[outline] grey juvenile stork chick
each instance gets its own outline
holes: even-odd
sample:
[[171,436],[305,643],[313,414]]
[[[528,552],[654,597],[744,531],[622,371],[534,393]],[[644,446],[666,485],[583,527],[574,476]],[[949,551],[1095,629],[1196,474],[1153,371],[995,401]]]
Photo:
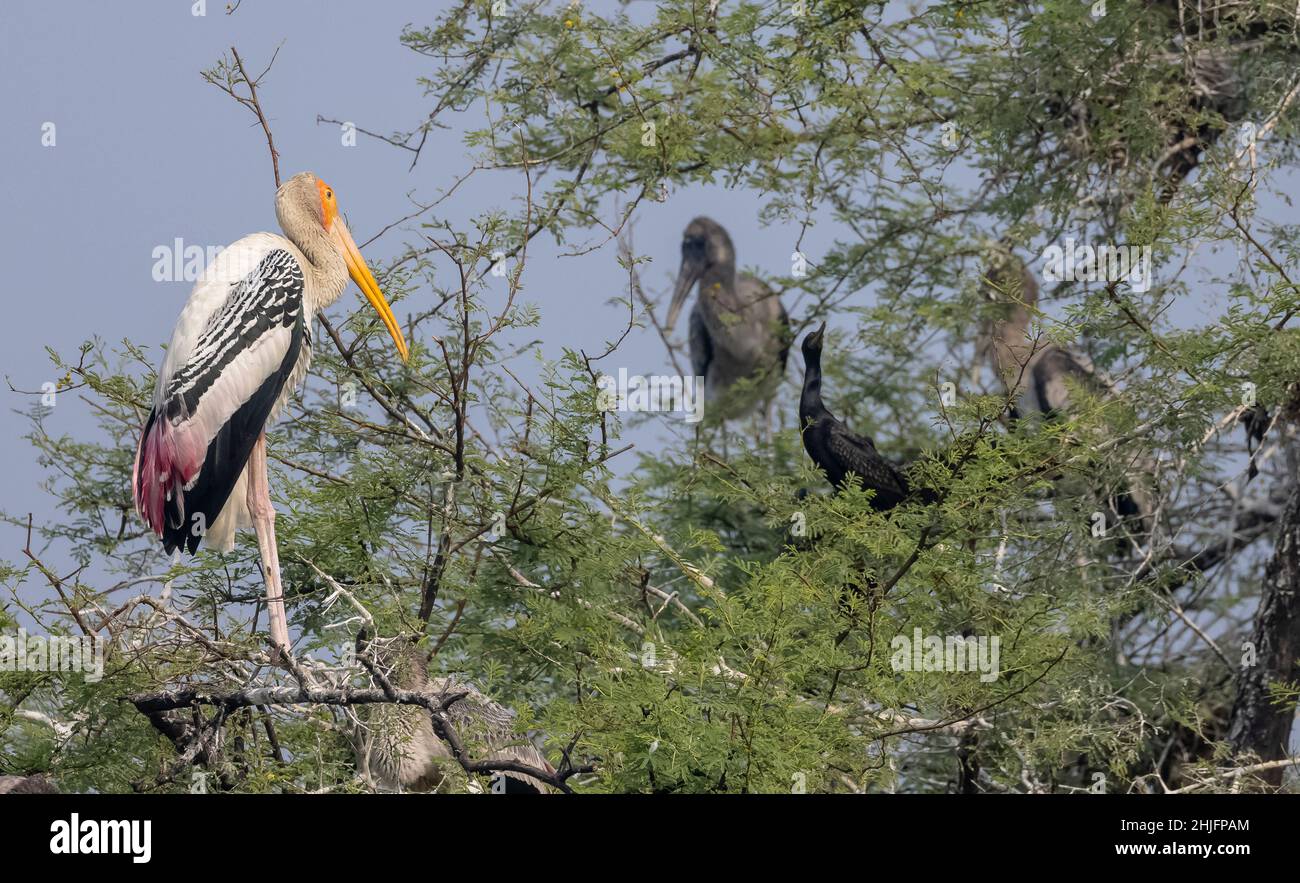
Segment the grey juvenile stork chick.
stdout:
[[698,295],[690,315],[689,342],[693,374],[704,378],[706,400],[719,418],[728,419],[748,414],[758,402],[769,403],[784,375],[790,342],[789,319],[779,299],[766,284],[748,274],[737,274],[735,252],[731,239],[722,226],[708,217],[697,217],[685,228],[681,248],[682,259],[666,322],[668,330],[674,328],[688,294],[698,284]]
[[1065,349],[1045,339],[1034,339],[1030,327],[1039,292],[1036,280],[1025,264],[1009,252],[999,250],[993,255],[986,273],[985,296],[996,305],[997,315],[984,324],[982,346],[995,373],[1011,395],[1013,418],[1068,413],[1070,383],[1104,392],[1109,388],[1105,380],[1097,376],[1092,362],[1085,354]]
[[[996,315],[983,324],[979,346],[1011,397],[1011,419],[1068,416],[1071,411],[1071,389],[1082,389],[1101,397],[1113,394],[1113,388],[1108,378],[1096,369],[1087,355],[1031,334],[1031,318],[1039,297],[1037,281],[1024,262],[1007,250],[998,248],[991,259],[985,275],[984,295],[993,302]],[[1122,519],[1139,519],[1145,531],[1151,508],[1150,496],[1137,476],[1129,476],[1126,487],[1110,500],[1112,508]]]
[[[368,713],[356,730],[353,742],[361,777],[377,790],[386,791],[421,792],[465,790],[465,776],[447,744],[437,736],[428,710],[418,705],[378,704],[369,707]],[[528,740],[514,732],[514,712],[492,700],[470,685],[452,678],[429,678],[427,653],[404,639],[374,642],[379,669],[395,688],[451,695],[463,692],[469,694],[451,705],[447,712],[468,754],[475,759],[511,760],[553,773],[554,769],[542,753]],[[504,793],[549,793],[550,788],[532,777],[512,772],[498,773]],[[358,638],[358,654],[367,652],[364,638]]]

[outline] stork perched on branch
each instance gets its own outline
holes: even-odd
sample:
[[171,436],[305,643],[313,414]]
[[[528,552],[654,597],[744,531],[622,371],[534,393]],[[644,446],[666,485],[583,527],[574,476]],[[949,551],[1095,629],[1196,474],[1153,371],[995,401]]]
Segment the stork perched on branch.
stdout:
[[333,189],[307,171],[288,180],[276,192],[275,211],[284,236],[261,232],[246,236],[224,250],[196,284],[180,316],[157,379],[152,408],[140,438],[133,475],[133,494],[137,509],[169,553],[182,548],[193,554],[205,539],[210,549],[233,550],[235,529],[252,525],[257,533],[272,642],[287,652],[289,641],[267,473],[265,431],[306,376],[311,356],[311,319],[339,298],[350,276],[379,315],[404,361],[409,354],[400,328],[341,216]]
[[[1106,376],[1097,370],[1086,354],[1031,334],[1031,317],[1039,298],[1039,288],[1036,280],[1023,261],[1009,251],[1000,247],[994,254],[985,274],[984,294],[997,305],[998,315],[984,325],[979,345],[1008,392],[1011,402],[1010,416],[1014,420],[1035,417],[1070,417],[1072,390],[1086,390],[1098,396],[1113,394],[1112,384]],[[1131,472],[1125,487],[1111,497],[1109,505],[1122,519],[1139,521],[1145,530],[1153,504],[1141,478]]]
[[[448,775],[455,776],[460,769],[449,746],[436,733],[429,710],[421,706],[396,704],[376,706],[359,726],[353,739],[360,775],[378,790],[416,792],[447,791]],[[479,744],[493,760],[515,761],[546,773],[556,772],[537,747],[514,732],[514,713],[467,684],[448,678],[430,679],[428,672],[429,654],[402,638],[371,642],[364,632],[357,639],[358,652],[368,652],[372,646],[382,672],[395,688],[463,697],[447,705],[446,717],[465,743]],[[532,777],[512,771],[496,772],[492,789],[501,793],[550,793],[550,787]]]
[[725,229],[708,217],[696,217],[685,229],[681,246],[681,263],[666,321],[666,329],[673,329],[691,289],[698,284],[698,295],[690,315],[689,340],[692,368],[696,376],[704,377],[706,402],[718,408],[717,415],[727,420],[749,413],[757,403],[769,403],[784,375],[790,343],[789,320],[782,303],[766,284],[747,273],[737,274],[734,246]]
[[1013,420],[1038,414],[1046,416],[1068,414],[1071,384],[1080,385],[1102,392],[1108,391],[1109,385],[1105,378],[1097,374],[1091,361],[1086,354],[1032,336],[1030,330],[1032,312],[1038,303],[1039,291],[1037,281],[1024,263],[1008,252],[998,251],[994,255],[986,272],[985,296],[1000,306],[1000,315],[985,325],[983,346],[994,371],[1011,395]]

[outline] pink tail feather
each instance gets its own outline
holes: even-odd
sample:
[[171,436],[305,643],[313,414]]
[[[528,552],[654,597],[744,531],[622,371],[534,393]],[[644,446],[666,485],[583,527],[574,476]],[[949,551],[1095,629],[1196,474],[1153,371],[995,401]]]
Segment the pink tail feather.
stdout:
[[173,495],[178,495],[180,512],[184,513],[183,498],[184,488],[197,476],[206,452],[206,445],[202,444],[194,427],[185,423],[175,426],[158,414],[139,443],[132,479],[132,489],[137,511],[155,533],[162,536],[165,525],[165,503]]

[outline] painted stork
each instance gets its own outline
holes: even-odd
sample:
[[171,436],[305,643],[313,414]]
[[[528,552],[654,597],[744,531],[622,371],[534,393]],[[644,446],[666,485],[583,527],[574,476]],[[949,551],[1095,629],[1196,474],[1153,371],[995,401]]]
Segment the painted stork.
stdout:
[[157,379],[152,408],[140,438],[133,473],[133,494],[137,510],[169,552],[183,548],[193,554],[205,539],[210,549],[233,550],[235,529],[252,525],[257,533],[272,643],[287,652],[289,641],[267,473],[265,431],[306,376],[311,354],[311,319],[341,296],[350,276],[379,315],[404,361],[409,354],[400,328],[341,216],[333,188],[306,171],[287,180],[276,192],[275,211],[284,236],[255,232],[223,250],[197,283],[181,313]]
[[[769,403],[785,372],[790,341],[789,320],[782,303],[766,284],[749,274],[737,274],[734,248],[726,229],[708,217],[696,217],[685,229],[681,246],[681,264],[665,325],[671,331],[692,288],[698,283],[698,296],[690,315],[689,342],[693,374],[704,378],[706,402],[716,406],[723,419],[744,416],[759,402]],[[742,389],[732,389],[743,381]]]
[[[449,777],[459,775],[460,768],[447,744],[437,736],[428,710],[420,706],[399,704],[376,704],[354,732],[353,745],[361,778],[380,791],[425,792],[448,791]],[[549,773],[555,771],[538,748],[514,732],[514,711],[497,703],[467,683],[450,678],[430,678],[428,671],[429,655],[402,637],[385,642],[375,641],[377,661],[386,678],[398,689],[453,695],[466,694],[448,707],[447,714],[468,749],[476,744],[485,749],[491,759],[518,762]],[[510,771],[499,773],[493,787],[503,793],[550,794],[550,787],[530,776]],[[357,639],[358,651],[364,652],[368,642],[364,632]]]
[[1030,332],[1031,312],[1037,305],[1039,290],[1036,280],[1025,264],[1009,252],[999,251],[992,259],[986,274],[985,296],[1001,307],[1000,315],[985,325],[983,346],[994,371],[1011,395],[1013,420],[1039,414],[1046,416],[1068,413],[1070,385],[1090,387],[1099,392],[1109,391],[1109,386],[1104,377],[1099,376],[1087,355],[1044,340],[1035,340]]
[[[1093,395],[1104,396],[1113,394],[1113,385],[1085,353],[1042,339],[1031,333],[1031,317],[1040,297],[1037,281],[1024,262],[1004,247],[998,247],[986,271],[984,293],[997,307],[998,315],[984,323],[979,344],[995,373],[1003,383],[1011,399],[1010,417],[1014,420],[1037,417],[1050,418],[1070,415],[1072,389],[1089,390]],[[1127,486],[1109,499],[1109,506],[1123,519],[1133,519],[1145,525],[1153,503],[1140,478],[1131,474],[1126,482]]]
[[853,433],[825,407],[821,396],[822,377],[821,358],[825,328],[825,322],[803,340],[802,349],[805,365],[805,374],[799,405],[799,414],[804,446],[811,460],[825,472],[831,484],[838,490],[843,488],[850,472],[860,478],[863,488],[873,490],[872,507],[879,511],[891,510],[909,496],[909,485],[904,475],[877,451],[871,438]]

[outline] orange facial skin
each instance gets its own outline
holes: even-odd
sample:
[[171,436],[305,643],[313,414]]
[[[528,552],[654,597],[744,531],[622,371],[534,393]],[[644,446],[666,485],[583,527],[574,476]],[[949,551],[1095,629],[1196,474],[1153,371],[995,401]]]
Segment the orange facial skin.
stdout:
[[322,180],[317,179],[317,184],[320,195],[322,210],[323,226],[326,231],[331,231],[334,221],[337,216],[337,204],[331,187]]

